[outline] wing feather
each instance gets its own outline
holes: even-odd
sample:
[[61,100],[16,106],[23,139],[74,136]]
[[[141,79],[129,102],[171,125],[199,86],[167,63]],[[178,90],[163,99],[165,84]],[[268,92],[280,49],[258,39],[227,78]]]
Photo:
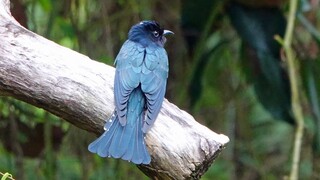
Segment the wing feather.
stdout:
[[156,47],[146,47],[146,54],[144,62],[144,66],[142,67],[141,86],[142,90],[145,94],[147,101],[147,110],[144,124],[142,129],[145,134],[151,127],[156,119],[159,112],[162,106],[162,101],[163,103],[166,87],[166,83],[169,69],[168,64],[168,59],[166,51],[162,48]]
[[115,61],[116,69],[114,85],[115,99],[115,103],[116,109],[121,125],[124,126],[127,120],[126,113],[127,115],[127,108],[129,97],[131,93],[135,88],[139,86],[140,82],[141,66],[143,62],[144,54],[143,48],[140,44],[127,40],[122,47]]

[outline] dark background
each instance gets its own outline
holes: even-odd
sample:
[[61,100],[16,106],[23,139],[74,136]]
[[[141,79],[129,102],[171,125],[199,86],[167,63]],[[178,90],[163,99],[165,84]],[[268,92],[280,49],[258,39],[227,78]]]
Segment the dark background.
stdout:
[[[202,179],[281,179],[289,174],[291,165],[291,157],[294,135],[294,121],[291,110],[291,95],[284,54],[279,43],[273,39],[276,34],[283,38],[286,26],[286,16],[288,12],[288,1],[274,0],[253,1],[243,0],[230,1],[216,0],[151,1],[145,0],[66,0],[62,1],[50,0],[12,0],[12,14],[25,27],[57,43],[84,54],[95,60],[111,65],[122,44],[127,38],[127,33],[131,26],[142,20],[156,20],[165,28],[173,31],[176,35],[168,37],[166,45],[170,63],[170,70],[166,98],[191,114],[200,122],[216,132],[225,134],[230,138],[230,142]],[[0,97],[0,172],[10,172],[17,179],[148,179],[133,164],[118,160],[101,158],[88,152],[87,146],[95,137],[40,109],[8,97]],[[304,136],[300,168],[300,179],[320,179],[320,140],[319,136],[320,118],[319,98],[320,81],[319,56],[320,35],[319,31],[320,21],[319,0],[300,0],[299,5],[293,43],[299,69],[297,73],[306,129]]]

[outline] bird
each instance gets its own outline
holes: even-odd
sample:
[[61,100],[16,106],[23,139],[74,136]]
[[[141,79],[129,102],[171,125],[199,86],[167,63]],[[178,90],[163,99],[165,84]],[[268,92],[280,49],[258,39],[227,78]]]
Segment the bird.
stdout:
[[104,133],[87,147],[89,151],[97,154],[101,157],[106,157],[119,158],[137,164],[151,164],[151,157],[146,146],[145,139],[145,135],[153,125],[161,109],[165,94],[169,68],[168,56],[164,46],[166,42],[166,35],[174,33],[161,27],[157,21],[146,20],[132,26],[128,34],[128,38],[122,46],[115,60],[114,64],[116,68],[114,82],[114,92],[115,110],[110,119],[107,120],[104,126]]

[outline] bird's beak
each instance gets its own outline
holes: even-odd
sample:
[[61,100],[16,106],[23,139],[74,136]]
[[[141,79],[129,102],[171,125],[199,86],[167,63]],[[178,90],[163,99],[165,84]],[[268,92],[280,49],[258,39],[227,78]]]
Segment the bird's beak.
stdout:
[[175,34],[171,31],[169,30],[164,30],[163,35],[171,34]]

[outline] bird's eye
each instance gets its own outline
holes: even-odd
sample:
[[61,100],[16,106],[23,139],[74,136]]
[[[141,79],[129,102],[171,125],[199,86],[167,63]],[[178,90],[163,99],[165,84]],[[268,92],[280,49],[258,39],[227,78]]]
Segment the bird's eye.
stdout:
[[160,32],[156,31],[151,32],[153,33],[154,37],[159,37],[159,33]]

